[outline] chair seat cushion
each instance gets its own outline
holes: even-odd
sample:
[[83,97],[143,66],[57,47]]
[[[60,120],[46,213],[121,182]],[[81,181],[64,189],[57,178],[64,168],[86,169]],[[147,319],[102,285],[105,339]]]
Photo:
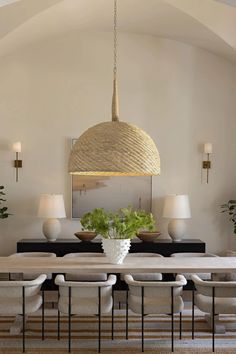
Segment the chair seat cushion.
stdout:
[[107,274],[105,273],[89,273],[79,274],[67,273],[65,276],[66,281],[106,281],[107,279]]
[[[164,314],[171,313],[171,298],[166,297],[152,298],[148,298],[144,297],[144,313],[147,314]],[[129,295],[129,308],[135,313],[141,314],[142,313],[141,308],[141,297],[138,297],[133,295]],[[174,313],[178,313],[183,311],[184,305],[182,298],[180,296],[176,296],[175,298],[174,296]]]
[[[134,279],[134,280],[139,281],[158,281],[162,280],[162,274],[160,273],[136,273],[132,275]],[[124,280],[124,274],[121,274],[120,278],[123,282]]]
[[[22,309],[22,305],[23,299],[21,298],[5,298],[1,297],[0,300],[0,315],[16,315],[21,314],[23,313]],[[25,313],[28,314],[32,313],[36,311],[41,307],[42,303],[42,296],[40,295],[35,295],[37,296],[26,297],[25,300]]]
[[[236,298],[217,298],[216,296],[215,301],[215,313],[218,314],[235,314],[236,312]],[[207,296],[200,294],[196,294],[195,297],[195,303],[198,308],[202,311],[207,313],[211,313],[212,311],[212,298],[211,296]]]
[[[97,315],[98,313],[98,299],[97,297],[95,298],[72,298],[71,301],[71,314],[78,315]],[[111,297],[107,298],[102,298],[101,301],[101,313],[106,314],[104,313],[108,313],[111,311],[113,302]],[[61,313],[68,314],[68,297],[61,297],[59,300],[59,304],[58,308]]]
[[139,281],[158,281],[162,280],[162,274],[160,273],[139,273],[135,274],[132,274],[134,280]]
[[[10,273],[10,278],[12,281],[25,280],[32,280],[38,277],[41,273]],[[50,273],[48,274],[47,275],[47,279],[52,279],[52,274]]]
[[[197,273],[198,276],[203,280],[211,280],[211,273]],[[184,277],[188,280],[191,280],[191,273],[183,273]]]

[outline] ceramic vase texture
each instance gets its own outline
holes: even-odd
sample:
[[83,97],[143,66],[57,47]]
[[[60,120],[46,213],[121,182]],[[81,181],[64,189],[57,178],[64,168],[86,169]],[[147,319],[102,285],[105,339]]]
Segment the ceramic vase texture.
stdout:
[[59,235],[61,231],[61,224],[59,220],[55,218],[49,218],[51,219],[47,219],[43,224],[43,233],[46,238],[48,242],[55,242]]
[[172,239],[173,242],[181,242],[184,237],[185,235],[186,237],[186,225],[185,220],[181,219],[174,219],[170,221],[168,225],[168,233]]
[[116,264],[122,264],[124,259],[128,253],[131,245],[131,243],[130,239],[104,239],[103,237],[102,242],[102,247],[108,259],[109,263]]

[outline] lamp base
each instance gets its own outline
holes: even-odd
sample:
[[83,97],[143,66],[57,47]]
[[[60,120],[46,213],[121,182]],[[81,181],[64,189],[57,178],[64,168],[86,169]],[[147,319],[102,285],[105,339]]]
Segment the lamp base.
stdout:
[[184,220],[182,219],[174,219],[170,221],[168,225],[168,232],[173,242],[181,242],[183,237],[186,235],[186,224]]
[[61,231],[61,224],[59,220],[55,218],[49,218],[51,219],[47,219],[43,224],[43,228],[42,229],[43,233],[46,238],[48,242],[52,242],[56,241],[57,238]]

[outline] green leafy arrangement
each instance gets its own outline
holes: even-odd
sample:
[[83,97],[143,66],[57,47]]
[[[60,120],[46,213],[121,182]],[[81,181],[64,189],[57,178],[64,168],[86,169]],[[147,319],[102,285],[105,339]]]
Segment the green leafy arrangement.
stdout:
[[225,204],[221,205],[222,211],[223,213],[226,212],[228,213],[230,218],[229,220],[233,222],[234,228],[234,234],[236,234],[236,200],[229,200],[227,204]]
[[113,239],[131,239],[136,236],[139,231],[144,229],[150,231],[154,230],[155,221],[152,214],[144,211],[136,211],[129,207],[127,208],[121,208],[118,212],[114,213],[108,212],[101,208],[97,208],[90,212],[85,214],[80,221],[83,228],[90,231],[94,231],[98,234],[102,235],[104,238]]
[[[3,219],[8,218],[9,215],[12,215],[8,213],[8,209],[5,205],[4,207],[0,207],[0,219]],[[5,203],[6,199],[4,199],[5,194],[6,195],[4,191],[4,186],[0,186],[0,206],[4,201]]]

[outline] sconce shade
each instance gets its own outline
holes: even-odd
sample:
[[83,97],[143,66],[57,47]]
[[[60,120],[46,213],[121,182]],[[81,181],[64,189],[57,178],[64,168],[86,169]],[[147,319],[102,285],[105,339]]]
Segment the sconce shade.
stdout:
[[204,153],[209,154],[211,154],[213,150],[212,148],[212,144],[210,143],[205,143],[204,146]]
[[191,213],[190,208],[188,195],[168,195],[165,199],[164,207],[163,212],[163,217],[167,218],[176,219],[186,219],[191,218]]
[[21,153],[21,142],[17,142],[13,143],[13,151],[19,153]]
[[69,160],[69,171],[71,174],[82,175],[107,176],[148,176],[160,174],[160,160],[159,153],[154,142],[148,134],[141,129],[125,122],[115,121],[103,122],[90,128],[82,134],[74,145],[71,152]]
[[37,216],[43,218],[65,218],[66,216],[63,195],[57,194],[59,195],[49,194],[43,194],[45,195],[41,195],[39,205],[38,212]]

